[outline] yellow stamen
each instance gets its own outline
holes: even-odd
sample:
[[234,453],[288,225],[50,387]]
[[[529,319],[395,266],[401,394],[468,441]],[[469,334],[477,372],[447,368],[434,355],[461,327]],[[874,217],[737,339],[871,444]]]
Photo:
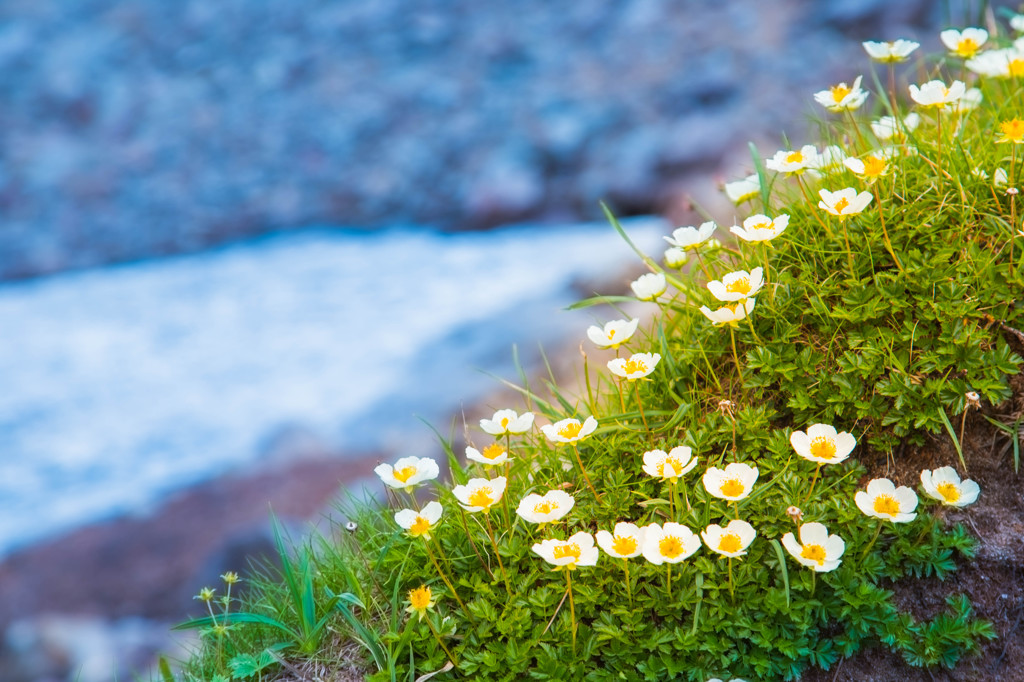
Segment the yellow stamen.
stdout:
[[423,586],[409,591],[408,596],[410,604],[414,609],[421,610],[425,610],[430,607],[431,599],[432,595],[429,587]]
[[399,481],[405,483],[417,472],[417,468],[413,466],[408,467],[404,467],[400,469],[394,469],[393,474],[394,478]]
[[810,453],[815,457],[822,459],[830,460],[834,458],[836,454],[836,444],[829,438],[820,436],[813,439],[810,444]]
[[818,563],[819,567],[824,564],[826,557],[826,553],[824,547],[820,545],[804,545],[801,554],[801,558],[810,559]]
[[659,551],[664,558],[673,559],[681,555],[683,551],[683,544],[678,537],[669,535],[662,538],[659,542]]
[[545,501],[535,504],[533,511],[537,514],[549,514],[558,509],[557,503],[553,501]]
[[567,543],[565,544],[554,547],[553,554],[553,558],[560,559],[571,557],[577,560],[580,558],[581,552],[580,547],[574,543]]
[[960,499],[961,495],[959,488],[953,482],[944,482],[936,486],[937,490],[947,503],[955,503]]
[[1008,63],[1007,67],[1008,71],[1008,76],[1013,77],[1019,77],[1024,76],[1024,59],[1018,59],[1011,59]]
[[837,213],[841,213],[845,208],[849,206],[849,201],[845,197],[841,197],[836,203],[834,207]]
[[728,479],[722,482],[720,488],[720,492],[726,497],[734,498],[743,494],[745,487],[743,483],[738,479]]
[[609,341],[613,340],[616,333],[616,329],[611,329],[608,333],[607,337]]
[[617,535],[613,537],[612,543],[612,547],[615,552],[621,555],[628,555],[634,553],[638,547],[636,539],[630,536],[619,536]]
[[873,507],[875,512],[886,515],[895,515],[900,513],[900,506],[897,500],[888,495],[880,495],[874,500]]
[[852,89],[843,84],[830,87],[831,94],[835,103],[839,103],[852,92]]
[[785,158],[785,163],[802,163],[804,160],[804,158],[801,151],[793,151],[788,154]]
[[417,516],[415,520],[411,525],[409,529],[409,534],[414,537],[418,537],[427,534],[430,529],[430,522],[422,516]]
[[647,366],[643,361],[630,359],[624,363],[624,371],[627,375],[638,374],[642,374],[647,372]]
[[958,56],[965,57],[971,57],[978,51],[979,45],[973,39],[965,38],[958,42],[955,52]]
[[469,506],[487,508],[492,505],[494,501],[491,496],[493,491],[487,486],[482,486],[469,495],[468,500]]
[[719,542],[719,551],[730,553],[735,553],[741,550],[743,546],[742,542],[738,535],[731,533],[727,533],[722,536]]
[[582,428],[582,424],[574,419],[568,423],[559,430],[558,434],[564,438],[569,439],[573,439],[578,436]]
[[500,444],[494,443],[484,448],[481,454],[484,458],[492,460],[496,459],[505,453],[505,450]]
[[504,416],[501,420],[501,425],[503,429],[507,429],[509,422],[509,418],[505,417]]
[[864,168],[863,175],[867,177],[877,177],[882,175],[885,173],[887,166],[885,160],[872,156],[868,156],[863,160]]
[[725,286],[726,291],[733,293],[748,294],[751,290],[749,279],[746,277],[738,277]]

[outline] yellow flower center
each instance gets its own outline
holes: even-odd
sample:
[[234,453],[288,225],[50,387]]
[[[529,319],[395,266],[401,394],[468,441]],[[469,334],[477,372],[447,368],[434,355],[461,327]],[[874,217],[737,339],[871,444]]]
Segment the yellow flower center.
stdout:
[[842,213],[843,210],[849,206],[849,201],[845,197],[841,197],[836,203],[834,207],[837,213]]
[[749,279],[746,277],[738,277],[725,286],[726,291],[733,293],[747,294],[751,290]]
[[1011,59],[1008,63],[1007,67],[1009,76],[1016,77],[1024,76],[1024,59]]
[[508,417],[503,417],[500,422],[503,429],[507,429],[509,422],[510,421]]
[[743,494],[745,487],[743,483],[738,479],[732,478],[734,479],[727,479],[721,483],[720,490],[723,496],[730,497],[737,497]]
[[575,420],[568,423],[558,430],[558,434],[564,438],[569,439],[577,438],[582,428],[582,424]]
[[430,528],[430,522],[422,516],[417,516],[415,520],[411,525],[409,529],[409,534],[414,537],[419,537],[429,532]]
[[731,533],[727,533],[722,536],[719,542],[719,550],[722,552],[735,553],[741,550],[743,546],[741,540],[738,535]]
[[877,177],[883,175],[885,172],[888,164],[882,159],[872,156],[868,156],[863,160],[864,166],[864,170],[863,175],[870,177]]
[[955,52],[958,56],[965,57],[971,57],[978,51],[979,47],[977,42],[970,38],[963,38],[958,43]]
[[492,505],[494,501],[491,496],[493,491],[487,486],[482,486],[470,494],[468,498],[469,506],[487,508]]
[[628,359],[624,365],[624,370],[627,375],[638,374],[642,374],[647,372],[647,365],[641,360]]
[[553,557],[556,559],[562,559],[571,557],[577,560],[580,558],[581,552],[580,547],[574,543],[565,543],[567,544],[556,546],[553,551]]
[[494,443],[483,449],[481,453],[482,456],[487,459],[493,460],[499,457],[505,453],[504,449],[501,445]]
[[414,609],[421,610],[426,610],[430,605],[432,595],[429,587],[424,586],[411,590],[408,594],[410,604]]
[[638,546],[636,539],[630,536],[619,536],[617,535],[613,537],[612,543],[612,547],[615,552],[621,555],[628,555],[634,553]]
[[404,467],[400,469],[394,469],[393,474],[394,478],[399,481],[405,483],[417,472],[417,468],[413,466],[408,467]]
[[802,163],[804,160],[804,158],[801,151],[791,151],[785,158],[785,163]]
[[820,545],[804,545],[801,552],[801,557],[815,561],[820,566],[824,564],[826,557],[826,553],[824,547]]
[[960,499],[961,495],[959,488],[953,483],[949,482],[945,482],[937,485],[937,490],[947,503],[955,503]]
[[683,551],[683,543],[678,537],[669,535],[662,538],[659,542],[659,550],[662,556],[669,559],[673,559],[681,555]]
[[668,455],[663,462],[659,463],[658,468],[659,476],[665,477],[665,469],[668,464],[672,467],[674,474],[677,474],[682,471],[683,465],[677,458]]
[[616,333],[616,329],[611,329],[608,333],[607,337],[608,339],[609,340],[613,340]]
[[999,124],[1000,130],[1005,140],[1017,143],[1024,141],[1024,120],[1018,119],[1011,119],[1013,120],[1003,122]]
[[830,87],[831,94],[835,103],[839,103],[853,91],[844,84]]
[[888,495],[880,495],[874,500],[873,507],[875,512],[886,515],[895,515],[900,513],[900,506],[897,500]]
[[831,459],[835,457],[836,453],[836,448],[835,444],[831,439],[819,436],[813,439],[810,444],[810,452],[815,457],[823,459]]
[[556,502],[546,500],[536,504],[533,510],[535,514],[549,514],[558,509],[558,505]]

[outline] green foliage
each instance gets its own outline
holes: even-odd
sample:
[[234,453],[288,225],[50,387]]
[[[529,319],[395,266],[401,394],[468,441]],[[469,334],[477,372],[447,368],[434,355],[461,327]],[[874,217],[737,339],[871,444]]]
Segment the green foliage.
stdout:
[[[809,667],[828,669],[866,645],[881,643],[915,666],[952,666],[994,635],[991,624],[975,619],[966,596],[943,594],[948,608],[927,620],[898,609],[891,588],[894,581],[943,580],[974,553],[974,542],[961,525],[946,526],[921,507],[912,523],[896,523],[867,516],[853,503],[867,472],[853,459],[821,466],[796,455],[789,436],[814,424],[830,424],[855,434],[859,448],[897,458],[898,448],[946,431],[966,468],[960,443],[965,415],[978,399],[995,405],[1010,397],[1009,379],[1024,363],[1001,336],[1004,326],[1023,327],[1024,307],[1014,295],[1024,283],[1024,256],[1015,197],[992,184],[998,168],[1018,183],[1017,145],[996,144],[999,123],[1024,116],[1020,81],[981,79],[982,105],[973,111],[923,111],[921,124],[884,151],[863,121],[837,115],[823,126],[822,144],[833,140],[844,156],[880,161],[888,172],[861,179],[840,163],[791,177],[771,173],[753,149],[760,189],[752,212],[790,216],[787,230],[769,242],[712,243],[697,248],[689,269],[667,273],[648,255],[636,252],[652,271],[665,274],[674,291],[659,298],[660,316],[626,344],[631,351],[658,352],[662,361],[646,379],[629,383],[603,371],[604,360],[584,356],[584,385],[577,396],[550,379],[516,386],[530,408],[549,421],[595,416],[600,427],[580,442],[561,446],[536,433],[502,439],[513,459],[494,474],[478,463],[464,464],[439,432],[454,483],[508,475],[505,498],[485,513],[465,513],[448,487],[434,487],[445,514],[430,538],[404,535],[391,514],[402,505],[420,509],[417,499],[397,489],[395,510],[356,504],[346,511],[358,530],[336,532],[291,555],[277,534],[283,568],[279,581],[263,580],[244,612],[193,620],[183,626],[220,630],[193,668],[198,676],[224,672],[225,656],[235,675],[252,674],[269,644],[286,644],[290,655],[330,658],[327,631],[359,641],[375,668],[371,681],[411,680],[453,664],[467,680],[691,680],[726,679],[795,680]],[[744,555],[730,560],[706,547],[673,566],[601,555],[597,565],[555,571],[533,549],[541,540],[611,529],[617,521],[659,525],[671,521],[699,530],[737,518],[751,522],[758,534]],[[712,325],[699,306],[724,307],[704,287],[730,272],[764,267],[767,283],[750,314],[733,324]],[[820,522],[846,542],[840,566],[814,573],[783,550],[784,536],[800,528],[786,510],[798,506],[804,522]],[[750,495],[732,504],[714,496],[698,481],[702,471],[737,461],[755,465],[760,473]],[[576,505],[564,519],[541,528],[513,511],[525,494],[569,488]],[[645,451],[690,446],[700,466],[671,485],[642,471]],[[817,206],[818,191],[850,187],[871,193],[866,209],[841,220]],[[429,586],[434,605],[406,613],[411,589]],[[876,114],[908,112],[893,95],[875,92]],[[597,296],[573,307],[620,303],[625,297]],[[1000,426],[1009,435],[1020,431],[1019,421]],[[609,212],[610,224],[629,242],[628,236]]]

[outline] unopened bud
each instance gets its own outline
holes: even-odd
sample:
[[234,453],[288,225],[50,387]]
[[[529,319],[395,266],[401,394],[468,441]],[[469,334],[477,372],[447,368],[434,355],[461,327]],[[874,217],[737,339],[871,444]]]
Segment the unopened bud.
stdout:
[[802,510],[795,506],[789,506],[786,512],[793,522],[798,525],[802,522],[803,516]]
[[980,396],[977,392],[973,391],[969,391],[965,393],[965,398],[968,406],[976,408],[981,408]]
[[355,532],[358,528],[358,524],[353,521],[348,521],[345,526],[346,530],[350,532]]

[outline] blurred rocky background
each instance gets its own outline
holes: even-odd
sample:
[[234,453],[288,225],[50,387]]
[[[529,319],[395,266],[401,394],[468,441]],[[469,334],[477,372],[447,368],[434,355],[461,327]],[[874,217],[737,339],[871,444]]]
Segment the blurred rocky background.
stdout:
[[[981,2],[916,0],[608,0],[604,2],[425,0],[4,0],[0,10],[0,279],[13,280],[202,250],[270,232],[334,225],[369,231],[396,225],[433,227],[456,233],[520,221],[561,224],[599,218],[598,200],[606,200],[619,215],[660,214],[681,224],[696,221],[689,196],[728,217],[733,211],[714,191],[720,182],[750,172],[748,141],[757,141],[765,155],[782,146],[781,133],[799,142],[816,110],[810,93],[869,70],[859,41],[910,38],[935,46],[939,29],[974,17]],[[155,650],[175,650],[166,627],[183,618],[197,589],[266,547],[266,502],[294,524],[319,514],[341,481],[364,475],[386,453],[365,451],[337,461],[323,442],[299,428],[277,434],[258,467],[189,488],[138,513],[67,533],[20,550],[0,562],[0,680],[124,680],[149,663]]]
[[516,220],[595,218],[602,198],[625,214],[667,211],[681,201],[680,180],[714,168],[760,132],[800,134],[812,92],[867,68],[858,40],[921,36],[940,24],[943,3],[926,0],[831,0],[729,1],[610,0],[602,2],[431,0],[180,0],[6,0],[0,11],[0,278],[13,278],[199,249],[264,232],[324,223],[372,227],[408,221],[454,229],[478,228]]

